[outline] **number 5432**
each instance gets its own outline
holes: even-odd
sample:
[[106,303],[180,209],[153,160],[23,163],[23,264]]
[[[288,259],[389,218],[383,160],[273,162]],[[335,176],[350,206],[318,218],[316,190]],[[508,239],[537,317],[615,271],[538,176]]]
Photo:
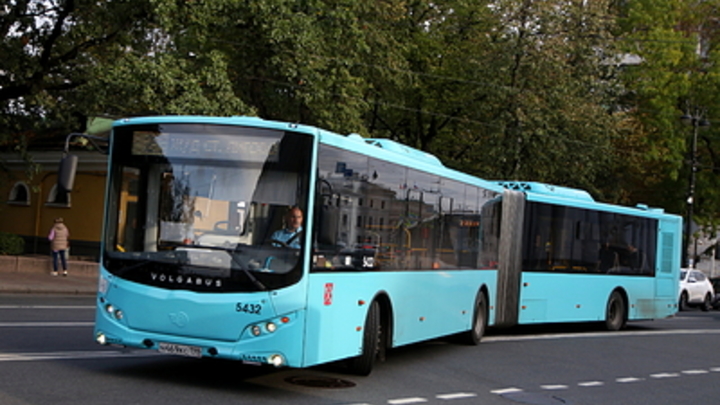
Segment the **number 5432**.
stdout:
[[241,312],[251,314],[260,314],[262,309],[262,305],[258,304],[248,303],[242,303],[238,302],[235,308],[236,312]]

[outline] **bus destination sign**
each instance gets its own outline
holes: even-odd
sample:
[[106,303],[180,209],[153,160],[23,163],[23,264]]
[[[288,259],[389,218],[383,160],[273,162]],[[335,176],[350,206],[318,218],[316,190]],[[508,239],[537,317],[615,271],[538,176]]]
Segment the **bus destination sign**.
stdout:
[[147,131],[133,131],[132,156],[163,156],[171,158],[191,158],[215,160],[229,160],[262,163],[267,161],[274,162],[278,160],[280,140],[276,137],[245,136],[216,134],[209,135],[205,134],[201,136],[190,133],[174,133]]

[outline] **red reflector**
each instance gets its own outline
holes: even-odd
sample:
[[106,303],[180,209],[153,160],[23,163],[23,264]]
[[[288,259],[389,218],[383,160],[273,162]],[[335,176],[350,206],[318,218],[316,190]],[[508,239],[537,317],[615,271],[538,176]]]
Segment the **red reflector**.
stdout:
[[282,317],[281,320],[282,323],[287,323],[291,320],[287,317]]

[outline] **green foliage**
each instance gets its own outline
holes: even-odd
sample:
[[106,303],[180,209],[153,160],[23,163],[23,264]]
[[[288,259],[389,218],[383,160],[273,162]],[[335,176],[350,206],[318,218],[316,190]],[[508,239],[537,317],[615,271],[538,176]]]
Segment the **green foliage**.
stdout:
[[4,232],[0,232],[0,255],[21,255],[24,251],[24,240],[20,236]]
[[151,0],[99,2],[76,0],[77,1],[11,2],[0,19],[0,52],[3,56],[0,68],[0,141],[11,142],[23,148],[22,139],[30,134],[51,130],[58,132],[83,131],[88,116],[108,115],[119,116],[143,114],[192,114],[225,115],[254,113],[234,93],[227,72],[227,57],[217,51],[195,55],[177,45],[173,35],[180,35],[180,30],[174,21],[178,8],[173,2]]
[[374,132],[438,154],[446,164],[488,178],[533,180],[586,188],[596,191],[598,179],[615,167],[613,140],[619,137],[618,119],[608,111],[618,83],[611,76],[614,67],[604,64],[604,55],[613,53],[612,43],[601,40],[610,36],[606,2],[588,2],[584,5],[565,1],[531,2],[506,0],[490,2],[451,1],[445,2],[415,2],[408,6],[402,21],[394,36],[406,44],[404,53],[410,73],[404,75],[405,81],[378,95],[387,102],[378,105],[369,118]]
[[689,114],[708,119],[711,127],[699,130],[697,156],[699,164],[694,199],[694,221],[713,229],[720,218],[720,190],[717,183],[717,175],[720,171],[718,156],[720,101],[716,96],[720,83],[720,75],[717,50],[720,31],[715,21],[720,5],[720,1],[687,2],[680,0],[641,0],[626,3],[620,23],[624,51],[639,56],[643,62],[626,71],[623,78],[629,97],[625,101],[632,109],[629,119],[634,122],[633,134],[638,140],[635,164],[628,167],[626,180],[618,184],[637,198],[641,194],[672,212],[683,213],[686,207],[691,150],[694,133],[693,127],[682,125],[680,115]]
[[699,133],[696,220],[709,225],[720,222],[719,154],[720,111],[719,30],[715,21],[720,0],[689,2],[682,0],[585,1],[463,0],[371,0],[358,2],[347,0],[131,0],[105,2],[58,1],[9,3],[0,19],[0,111],[0,134],[22,150],[33,133],[45,130],[83,130],[87,116],[126,116],[144,114],[256,115],[265,118],[315,125],[341,133],[357,132],[366,136],[390,138],[438,155],[446,165],[490,179],[531,180],[587,189],[600,200],[630,204],[642,202],[682,214],[687,196],[688,154],[692,128],[682,126],[677,117],[691,109],[702,112],[714,125]]

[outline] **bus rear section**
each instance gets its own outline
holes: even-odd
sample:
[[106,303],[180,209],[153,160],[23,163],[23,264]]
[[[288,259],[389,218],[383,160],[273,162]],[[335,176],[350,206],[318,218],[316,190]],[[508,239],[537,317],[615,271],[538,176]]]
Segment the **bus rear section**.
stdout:
[[612,331],[624,327],[627,321],[666,318],[677,313],[677,276],[681,236],[681,221],[679,217],[645,207],[630,208],[597,203],[585,192],[535,183],[504,183],[508,189],[503,197],[503,209],[508,215],[504,216],[503,231],[522,230],[514,237],[501,238],[502,249],[499,282],[498,324],[509,326],[518,324],[601,321]]

